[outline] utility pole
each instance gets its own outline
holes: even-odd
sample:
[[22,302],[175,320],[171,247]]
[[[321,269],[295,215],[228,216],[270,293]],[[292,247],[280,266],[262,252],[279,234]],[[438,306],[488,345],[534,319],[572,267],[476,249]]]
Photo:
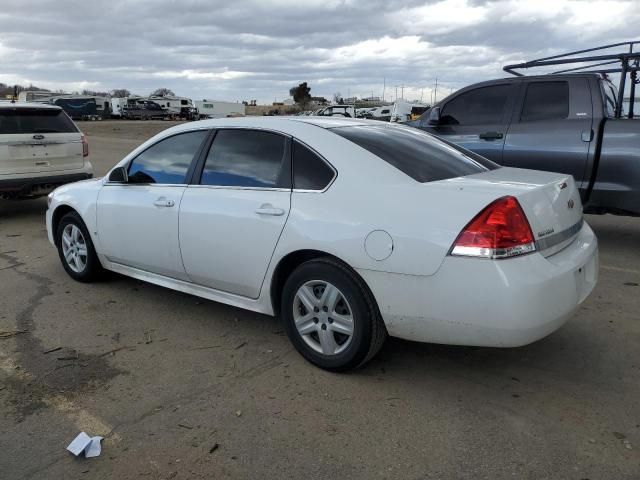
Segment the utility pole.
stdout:
[[437,94],[438,80],[436,76],[435,82],[434,99],[434,103],[438,102],[437,101]]
[[402,85],[401,88],[401,99],[404,99],[404,85]]
[[421,88],[421,94],[420,101],[422,104],[423,100],[424,87]]
[[395,101],[397,101],[397,93],[398,87],[396,84],[395,89]]
[[383,103],[385,101],[385,97],[386,81],[386,77],[383,77],[383,88],[382,99]]

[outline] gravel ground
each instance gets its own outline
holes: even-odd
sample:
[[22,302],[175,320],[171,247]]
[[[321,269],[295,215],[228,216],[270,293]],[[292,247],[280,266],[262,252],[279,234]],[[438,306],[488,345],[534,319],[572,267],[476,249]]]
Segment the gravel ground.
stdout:
[[[363,369],[347,374],[331,374],[310,366],[292,349],[277,320],[115,275],[100,283],[88,285],[73,282],[63,271],[56,252],[47,242],[44,223],[45,199],[0,203],[0,332],[22,331],[0,341],[0,477],[7,480],[29,478],[66,479],[308,478],[605,479],[640,479],[640,219],[606,216],[588,216],[600,242],[600,279],[596,290],[564,328],[533,345],[515,349],[466,348],[414,343],[390,339],[376,359]],[[88,135],[95,172],[100,175],[131,149],[171,123],[103,121],[80,124]],[[75,459],[64,449],[80,430],[104,436],[102,456],[92,459]]]

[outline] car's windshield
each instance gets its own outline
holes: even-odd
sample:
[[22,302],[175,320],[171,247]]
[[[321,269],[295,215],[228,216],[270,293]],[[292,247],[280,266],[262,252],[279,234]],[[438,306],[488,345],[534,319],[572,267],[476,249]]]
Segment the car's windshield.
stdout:
[[422,183],[441,180],[469,175],[499,168],[499,166],[487,159],[448,142],[443,141],[417,129],[401,126],[381,124],[338,127],[329,130],[349,140],[372,153],[401,171],[415,180]]
[[0,134],[25,134],[48,133],[69,133],[78,132],[77,128],[73,122],[62,109],[27,108],[8,108],[6,109],[0,109]]

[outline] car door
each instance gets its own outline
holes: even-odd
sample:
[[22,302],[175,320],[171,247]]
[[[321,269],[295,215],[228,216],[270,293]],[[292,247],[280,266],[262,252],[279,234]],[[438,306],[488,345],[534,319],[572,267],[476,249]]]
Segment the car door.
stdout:
[[510,127],[506,138],[502,164],[508,166],[550,171],[571,174],[578,185],[584,189],[589,182],[589,178],[584,178],[591,143],[595,138],[592,130],[593,114],[589,86],[586,78],[575,77],[561,80],[537,80],[526,83],[522,93],[516,117]]
[[289,213],[291,192],[290,138],[275,132],[249,129],[218,129],[211,146],[196,172],[196,180],[186,188],[180,208],[180,246],[186,272],[194,283],[226,292],[252,298],[258,297],[272,255]]
[[502,153],[516,94],[519,86],[517,82],[507,82],[473,88],[463,91],[441,105],[440,124],[433,126],[429,125],[427,121],[428,115],[424,115],[419,127],[475,152],[498,163],[502,161]]
[[178,237],[179,207],[194,160],[208,134],[209,130],[198,130],[177,134],[164,138],[137,155],[128,165],[128,181],[124,183],[106,183],[100,191],[97,202],[97,226],[100,251],[112,262],[183,280],[188,280],[181,260]]

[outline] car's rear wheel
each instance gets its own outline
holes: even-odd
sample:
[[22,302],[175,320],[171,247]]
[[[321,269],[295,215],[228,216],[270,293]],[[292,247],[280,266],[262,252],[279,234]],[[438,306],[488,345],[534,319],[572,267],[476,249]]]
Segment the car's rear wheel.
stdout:
[[96,280],[102,272],[102,269],[90,236],[84,223],[79,215],[75,212],[69,212],[63,216],[58,225],[56,233],[56,242],[60,258],[64,268],[70,276],[76,280],[84,282],[88,282]]
[[373,298],[361,279],[356,274],[343,264],[330,258],[320,258],[303,263],[293,271],[285,283],[282,294],[281,313],[287,334],[295,347],[308,361],[326,370],[341,371],[361,366],[370,360],[380,349],[386,337],[386,329]]

